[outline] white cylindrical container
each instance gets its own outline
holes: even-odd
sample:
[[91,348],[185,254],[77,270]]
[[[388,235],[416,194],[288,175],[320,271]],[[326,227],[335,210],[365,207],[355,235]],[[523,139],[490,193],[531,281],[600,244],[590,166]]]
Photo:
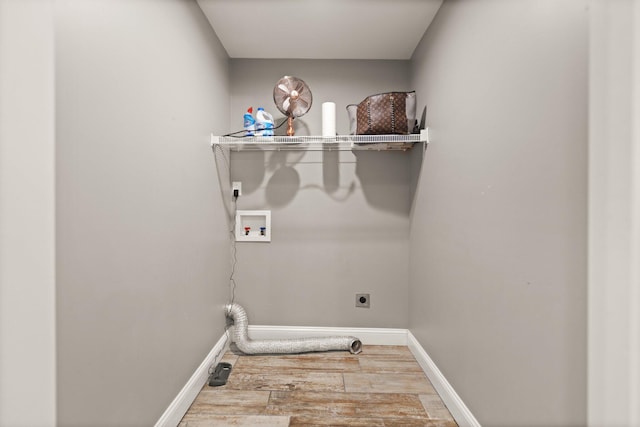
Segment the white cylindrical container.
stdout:
[[322,136],[325,137],[332,137],[332,138],[336,136],[336,114],[335,103],[331,102],[324,102],[322,105]]

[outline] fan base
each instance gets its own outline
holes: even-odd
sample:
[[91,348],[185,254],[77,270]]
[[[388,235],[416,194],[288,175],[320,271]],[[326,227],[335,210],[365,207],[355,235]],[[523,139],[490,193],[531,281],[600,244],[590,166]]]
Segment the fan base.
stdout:
[[288,116],[287,124],[287,128],[286,132],[287,136],[294,136],[293,120],[293,116]]

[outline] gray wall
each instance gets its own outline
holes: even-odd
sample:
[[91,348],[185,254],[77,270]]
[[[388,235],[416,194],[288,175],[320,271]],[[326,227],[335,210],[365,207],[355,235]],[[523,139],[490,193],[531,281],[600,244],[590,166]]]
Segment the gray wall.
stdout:
[[[251,324],[386,327],[407,327],[408,239],[410,198],[409,187],[409,152],[276,152],[261,151],[252,153],[232,153],[232,179],[243,183],[243,194],[237,202],[239,209],[270,209],[272,213],[272,243],[238,243],[237,285],[236,300],[247,308]],[[279,118],[272,97],[273,86],[283,75],[293,75],[305,79],[315,98],[310,112],[296,121],[297,135],[321,135],[321,103],[327,101],[336,101],[338,133],[348,133],[346,104],[359,102],[367,95],[384,91],[409,89],[409,61],[252,60],[232,60],[231,130],[242,129],[242,115],[248,106],[262,106]],[[355,293],[371,293],[371,309],[355,308]]]
[[590,426],[629,426],[640,425],[640,249],[640,131],[640,116],[637,108],[640,104],[640,76],[637,65],[640,60],[640,2],[595,1],[590,3],[589,41],[589,195],[589,236],[588,379],[588,421]]
[[428,116],[434,142],[428,148],[412,210],[410,248],[410,329],[481,423],[486,426],[569,426],[586,424],[586,294],[587,86],[587,1],[484,1],[445,1],[414,55],[412,66],[413,82],[430,109]]
[[[230,199],[226,164],[220,152],[214,158],[208,145],[208,132],[223,133],[241,128],[242,113],[250,105],[274,112],[272,85],[286,73],[304,78],[314,92],[314,108],[296,123],[299,134],[320,134],[322,101],[337,102],[339,133],[347,132],[345,105],[380,91],[418,89],[418,105],[428,104],[434,140],[420,169],[419,153],[281,152],[232,153],[233,179],[244,182],[238,209],[272,209],[272,244],[238,243],[236,300],[248,309],[252,324],[409,327],[483,425],[577,425],[585,422],[586,200],[586,11],[584,2],[446,1],[412,61],[229,60],[197,6],[189,1],[57,1],[56,5],[57,176],[56,181],[58,416],[59,425],[149,425],[156,421],[222,333],[229,267],[228,226],[225,215]],[[370,310],[354,308],[355,292],[372,293]]]
[[56,55],[57,127],[56,178],[57,324],[58,424],[66,426],[150,426],[158,419],[223,333],[229,262],[228,226],[209,137],[210,131],[222,132],[228,120],[228,58],[198,6],[191,1],[57,1],[56,6]]
[[[254,106],[254,111],[259,107],[264,107],[266,111],[271,112],[278,123],[285,117],[278,111],[273,99],[273,88],[280,78],[286,75],[298,77],[304,80],[310,88],[313,96],[313,104],[308,113],[294,121],[297,135],[322,135],[322,102],[336,102],[336,126],[338,134],[349,134],[349,126],[346,105],[360,102],[367,96],[375,93],[398,90],[412,90],[409,85],[410,61],[380,60],[269,60],[232,59],[230,63],[231,77],[231,92],[230,119],[232,130],[242,129],[243,114],[249,106]],[[284,134],[286,124],[277,133]]]
[[55,150],[53,8],[51,2],[0,1],[0,426],[25,427],[56,426],[55,311],[55,217],[54,170]]

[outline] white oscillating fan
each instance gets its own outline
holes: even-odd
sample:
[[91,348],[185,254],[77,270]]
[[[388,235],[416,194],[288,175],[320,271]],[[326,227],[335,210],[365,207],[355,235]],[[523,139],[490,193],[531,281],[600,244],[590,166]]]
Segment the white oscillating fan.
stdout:
[[288,76],[284,76],[279,80],[274,88],[273,95],[274,101],[278,109],[287,116],[288,122],[286,134],[289,136],[294,136],[293,119],[301,116],[307,113],[311,107],[312,103],[312,95],[310,89],[303,80],[296,77]]

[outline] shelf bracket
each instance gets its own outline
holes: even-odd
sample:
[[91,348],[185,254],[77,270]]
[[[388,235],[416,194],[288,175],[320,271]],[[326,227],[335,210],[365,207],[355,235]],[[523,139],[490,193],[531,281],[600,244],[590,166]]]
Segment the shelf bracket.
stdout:
[[420,141],[423,142],[427,143],[427,144],[431,142],[429,138],[429,127],[424,128],[426,129],[421,129],[420,132]]

